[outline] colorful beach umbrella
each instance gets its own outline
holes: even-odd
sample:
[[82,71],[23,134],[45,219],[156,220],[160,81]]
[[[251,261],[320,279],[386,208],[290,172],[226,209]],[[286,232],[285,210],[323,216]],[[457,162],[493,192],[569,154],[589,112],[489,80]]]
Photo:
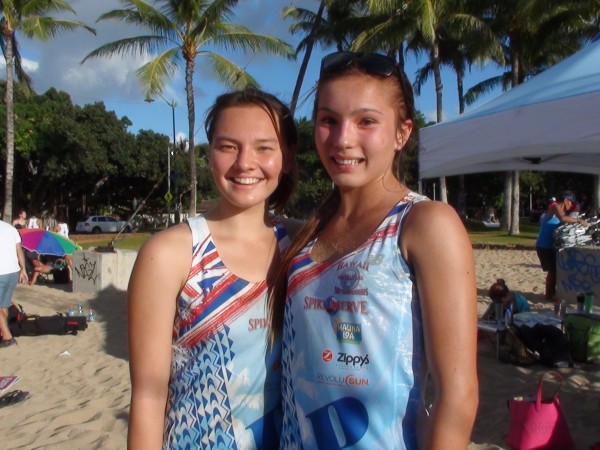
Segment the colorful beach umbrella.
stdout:
[[66,254],[71,254],[76,250],[83,248],[73,241],[57,233],[39,229],[19,229],[22,241],[21,243],[22,247],[30,251],[45,255],[63,256]]

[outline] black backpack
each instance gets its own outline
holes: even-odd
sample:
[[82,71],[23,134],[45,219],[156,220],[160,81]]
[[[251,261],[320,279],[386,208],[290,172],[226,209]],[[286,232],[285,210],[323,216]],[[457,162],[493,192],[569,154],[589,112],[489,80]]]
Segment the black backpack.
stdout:
[[85,330],[88,326],[86,317],[82,316],[68,316],[61,314],[57,314],[52,316],[31,316],[27,317],[23,320],[10,322],[9,326],[12,336],[32,336],[53,334],[58,335],[63,335],[67,334],[76,335],[80,331]]
[[539,362],[544,365],[553,368],[573,367],[573,363],[568,338],[560,329],[553,325],[537,324],[532,327],[525,325],[520,326],[521,337],[525,345],[533,351],[539,354]]
[[8,309],[8,313],[7,320],[9,324],[14,322],[18,322],[27,318],[27,315],[20,304],[11,303]]

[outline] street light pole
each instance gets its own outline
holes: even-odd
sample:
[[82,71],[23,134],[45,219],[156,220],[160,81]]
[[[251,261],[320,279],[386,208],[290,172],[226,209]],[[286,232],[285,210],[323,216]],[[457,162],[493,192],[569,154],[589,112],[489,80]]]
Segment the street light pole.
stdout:
[[[173,144],[173,152],[175,151],[176,145],[176,136],[175,113],[175,109],[177,105],[174,100],[169,101],[160,94],[158,95],[167,105],[171,107],[172,111],[172,122]],[[167,193],[170,194],[171,192],[171,176],[170,178],[171,170],[171,149],[167,148]],[[148,95],[145,99],[145,101],[150,103],[154,101],[154,99]],[[168,215],[167,224],[171,223],[170,222],[170,212],[168,207]]]
[[[176,144],[176,138],[175,115],[175,109],[176,105],[174,101],[168,104],[170,105],[172,110],[172,118],[173,140],[173,146],[172,151],[175,152]],[[170,176],[171,172],[171,150],[168,151],[167,166],[167,173],[168,179],[167,177],[168,192],[171,192],[170,185],[171,187],[171,180]]]

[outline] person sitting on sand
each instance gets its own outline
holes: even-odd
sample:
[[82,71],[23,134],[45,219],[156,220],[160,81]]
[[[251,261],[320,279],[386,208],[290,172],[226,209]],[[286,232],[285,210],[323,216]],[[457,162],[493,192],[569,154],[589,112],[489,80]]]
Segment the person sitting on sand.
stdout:
[[35,285],[40,274],[50,274],[53,270],[53,266],[42,261],[40,256],[37,252],[25,251],[26,260],[27,260],[28,273],[30,277],[28,285]]
[[528,301],[520,292],[514,291],[510,291],[503,278],[499,278],[493,283],[489,289],[488,295],[492,299],[493,303],[483,315],[482,319],[490,319],[495,318],[495,310],[493,304],[502,303],[504,312],[509,309],[513,315],[514,314],[531,311]]

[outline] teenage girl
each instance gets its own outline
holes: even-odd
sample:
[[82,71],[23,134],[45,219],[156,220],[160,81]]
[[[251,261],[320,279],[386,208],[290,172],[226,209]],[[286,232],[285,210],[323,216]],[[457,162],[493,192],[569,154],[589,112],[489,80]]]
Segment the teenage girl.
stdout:
[[[476,365],[477,306],[473,256],[468,235],[453,208],[415,193],[402,183],[396,170],[413,128],[414,112],[412,92],[406,77],[391,58],[377,54],[337,52],[323,58],[317,89],[314,114],[316,146],[321,160],[336,187],[298,237],[282,265],[282,280],[271,298],[273,334],[283,333],[283,395],[284,415],[281,448],[332,449],[467,448],[479,401]],[[433,383],[432,399],[425,402],[424,381],[428,373]]]
[[221,95],[208,113],[205,125],[209,144],[209,162],[214,182],[220,194],[215,206],[204,214],[157,234],[142,247],[133,270],[129,288],[129,339],[132,392],[128,445],[132,449],[227,448],[262,449],[277,445],[280,426],[280,344],[267,345],[266,297],[274,269],[280,263],[280,254],[289,244],[291,227],[298,225],[269,213],[282,210],[296,184],[295,156],[298,134],[288,108],[273,96],[254,89]]

